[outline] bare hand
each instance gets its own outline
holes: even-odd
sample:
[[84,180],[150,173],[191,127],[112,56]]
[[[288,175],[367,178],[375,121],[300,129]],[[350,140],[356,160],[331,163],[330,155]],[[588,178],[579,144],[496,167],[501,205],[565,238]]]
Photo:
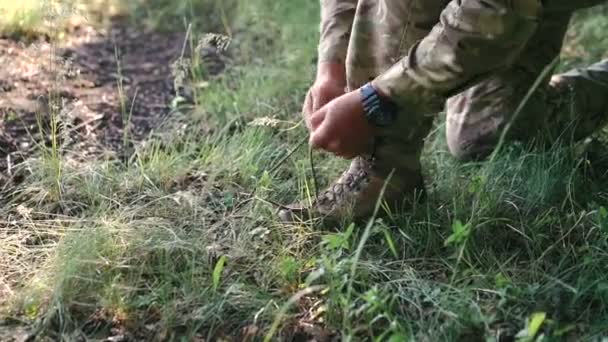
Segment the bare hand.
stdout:
[[346,94],[333,100],[310,116],[310,122],[311,134],[310,143],[313,148],[322,149],[348,159],[361,155],[369,151],[374,135],[374,130],[365,117],[360,93],[358,90]]
[[344,67],[342,64],[329,63],[319,65],[316,81],[315,82],[308,92],[303,107],[302,111],[307,127],[311,130],[310,119],[311,114],[317,111],[334,99],[344,94],[345,93],[346,79]]

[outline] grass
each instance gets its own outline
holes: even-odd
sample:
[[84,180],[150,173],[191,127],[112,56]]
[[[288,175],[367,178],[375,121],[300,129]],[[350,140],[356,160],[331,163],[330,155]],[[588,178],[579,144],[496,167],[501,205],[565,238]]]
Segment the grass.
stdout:
[[[166,19],[195,23],[193,33],[198,38],[206,24],[194,20],[196,6],[214,11],[213,27],[234,37],[235,60],[229,70],[216,78],[204,78],[208,86],[198,90],[196,109],[175,117],[189,124],[190,129],[152,137],[147,145],[137,145],[130,161],[103,159],[82,162],[63,160],[60,154],[29,160],[16,171],[25,178],[17,188],[5,189],[0,200],[0,290],[5,316],[20,317],[50,336],[71,340],[82,334],[91,337],[107,335],[116,322],[138,335],[153,332],[161,340],[213,339],[230,336],[239,341],[250,337],[287,340],[306,327],[320,337],[324,330],[338,332],[344,340],[400,341],[405,340],[499,340],[499,336],[518,334],[519,341],[561,340],[597,340],[608,337],[608,211],[605,152],[593,157],[578,146],[556,145],[543,152],[512,143],[491,163],[456,163],[446,150],[441,119],[428,142],[424,158],[429,197],[411,212],[395,214],[366,226],[338,227],[337,231],[322,231],[308,225],[284,226],[275,221],[273,202],[284,203],[313,193],[307,150],[298,150],[281,168],[273,168],[306,134],[296,114],[305,91],[313,75],[318,12],[317,3],[258,0],[241,2],[229,13],[208,2],[171,2],[157,0],[132,11],[140,22],[153,26]],[[321,154],[314,154],[320,184],[325,184],[346,164]],[[593,42],[603,35],[579,18],[571,37],[575,42]],[[581,17],[602,24],[605,18],[588,12]],[[273,118],[260,126],[251,124],[259,117]],[[567,63],[588,62],[590,57],[578,56]],[[194,68],[203,78],[205,73],[194,60]]]
[[18,2],[2,1],[0,4],[0,13],[2,13],[2,19],[0,22],[0,27],[4,34],[12,34],[26,27],[31,27],[40,23],[43,15],[42,11],[42,7],[38,1],[34,0],[27,0]]
[[35,39],[45,35],[53,39],[60,38],[66,34],[66,30],[73,26],[87,22],[94,23],[98,21],[104,16],[119,14],[126,9],[120,2],[113,0],[26,0],[20,1],[0,0],[0,35],[26,40]]
[[[175,2],[168,0],[134,0],[125,2],[114,0],[24,0],[20,1],[0,0],[0,35],[25,40],[35,39],[45,35],[53,39],[62,38],[73,26],[85,24],[102,26],[107,23],[108,19],[116,15],[128,15],[137,25],[158,30],[168,30],[193,24],[201,28],[223,27],[229,29],[235,16],[236,0],[222,1],[212,1],[188,0]],[[214,13],[212,16],[200,15],[204,13]]]

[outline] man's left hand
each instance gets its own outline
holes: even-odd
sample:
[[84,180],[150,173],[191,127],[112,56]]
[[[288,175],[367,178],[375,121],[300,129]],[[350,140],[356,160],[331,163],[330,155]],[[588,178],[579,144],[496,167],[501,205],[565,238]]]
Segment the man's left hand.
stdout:
[[322,149],[344,158],[351,159],[357,156],[370,152],[370,148],[374,137],[374,128],[366,119],[359,90],[345,94],[335,99],[311,115],[310,121],[311,125],[311,132],[310,143],[313,148]]

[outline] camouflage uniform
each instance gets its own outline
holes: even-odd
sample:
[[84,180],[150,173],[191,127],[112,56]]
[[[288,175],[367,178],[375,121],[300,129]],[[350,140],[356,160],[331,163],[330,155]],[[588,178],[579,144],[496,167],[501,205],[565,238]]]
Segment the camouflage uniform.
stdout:
[[[559,54],[572,13],[576,10],[606,2],[594,0],[321,0],[322,13],[319,55],[321,62],[337,62],[346,64],[348,89],[352,91],[369,82],[403,108],[394,126],[380,132],[373,158],[359,158],[343,176],[323,195],[330,198],[321,201],[318,210],[327,215],[336,215],[336,198],[356,203],[361,192],[351,191],[352,175],[365,169],[382,180],[393,169],[401,183],[397,192],[413,188],[419,183],[420,152],[435,115],[447,104],[447,139],[450,151],[457,157],[463,159],[481,157],[492,151],[503,129],[534,82]],[[589,68],[570,72],[550,82],[546,79],[513,124],[510,137],[524,139],[542,136],[554,139],[559,135],[567,134],[577,139],[587,136],[603,124],[608,116],[608,61],[603,61]],[[364,216],[369,214],[370,205],[360,208],[354,208]],[[332,204],[323,210],[323,201],[328,201]]]

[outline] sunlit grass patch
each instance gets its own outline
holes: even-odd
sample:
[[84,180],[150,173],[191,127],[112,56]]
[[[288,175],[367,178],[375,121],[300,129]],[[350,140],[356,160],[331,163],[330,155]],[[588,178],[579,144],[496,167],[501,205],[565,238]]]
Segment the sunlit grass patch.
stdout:
[[36,0],[26,0],[17,2],[15,1],[5,0],[0,2],[0,12],[1,16],[0,23],[0,32],[6,35],[13,35],[22,32],[26,34],[31,33],[41,32],[45,31],[44,24],[44,12],[40,1]]
[[101,10],[105,18],[123,12],[124,8],[120,1],[110,0],[26,0],[20,1],[0,0],[0,35],[21,38],[34,38],[41,35],[47,35],[53,38],[61,37],[62,32],[71,26],[88,22],[93,23],[99,21]]

